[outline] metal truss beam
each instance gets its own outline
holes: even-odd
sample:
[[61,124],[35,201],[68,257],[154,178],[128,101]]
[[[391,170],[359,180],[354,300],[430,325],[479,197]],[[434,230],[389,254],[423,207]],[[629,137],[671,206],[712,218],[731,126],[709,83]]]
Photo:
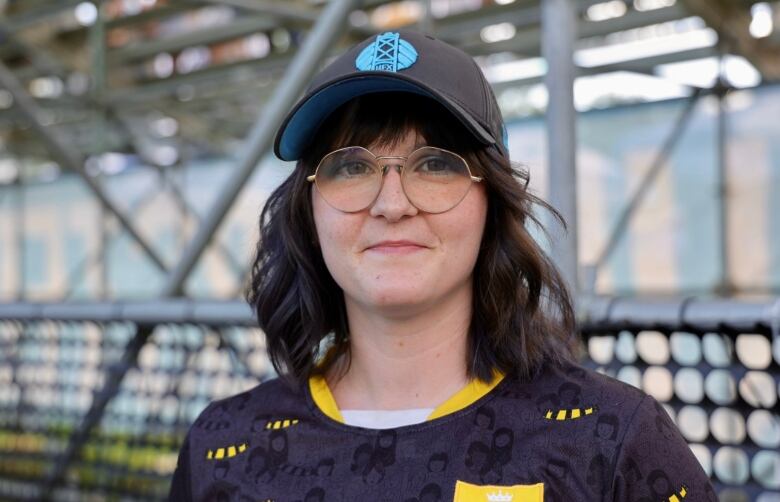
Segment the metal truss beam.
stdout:
[[169,2],[168,4],[158,5],[151,9],[145,10],[136,14],[127,15],[107,20],[104,23],[107,30],[121,27],[125,27],[135,25],[166,18],[177,14],[191,10],[199,5],[188,2]]
[[249,306],[243,301],[196,300],[184,299],[158,299],[146,301],[81,302],[22,302],[0,303],[0,320],[12,320],[22,322],[28,322],[45,320],[61,322],[76,322],[85,321],[98,323],[125,322],[148,326],[160,324],[196,324],[214,327],[240,326],[245,327],[256,327],[257,323]]
[[653,162],[644,175],[637,188],[629,199],[625,207],[620,213],[618,220],[610,233],[607,241],[594,264],[588,269],[589,281],[589,289],[593,291],[599,271],[608,260],[627,231],[629,223],[645,199],[651,188],[683,134],[692,116],[703,90],[697,87],[692,96],[688,99],[677,120]]
[[[715,47],[709,48],[694,49],[661,55],[634,59],[630,61],[587,67],[575,67],[578,77],[601,74],[618,71],[626,71],[652,75],[655,67],[660,65],[714,56],[718,55]],[[500,92],[508,88],[521,87],[540,83],[544,81],[544,76],[535,76],[492,84],[494,91]]]
[[[579,324],[590,329],[607,328],[611,326],[646,326],[650,329],[679,329],[682,325],[698,330],[718,330],[750,331],[762,327],[780,330],[780,297],[746,301],[693,296],[687,297],[674,296],[667,299],[632,297],[581,296],[579,300]],[[255,328],[256,322],[249,306],[244,301],[204,301],[173,299],[151,301],[127,302],[4,303],[0,305],[0,320],[27,323],[40,321],[53,322],[95,322],[99,323],[126,322],[148,327],[160,324],[195,324],[217,329],[236,327]]]
[[[312,25],[320,16],[320,11],[299,5],[293,5],[289,2],[262,0],[200,0],[204,3],[227,5],[249,12],[273,16],[289,25],[293,25],[298,24],[305,27]],[[367,36],[376,31],[374,30],[356,25],[347,20],[346,25],[347,30],[355,35]]]
[[21,13],[13,15],[5,20],[12,32],[18,32],[49,19],[58,16],[64,11],[68,9],[72,9],[84,0],[58,0],[60,1],[47,2],[37,6],[27,9]]
[[286,2],[262,0],[202,0],[202,3],[230,6],[244,11],[276,17],[283,20],[302,23],[306,25],[310,25],[317,21],[319,15],[319,11],[300,5],[291,5],[292,2]]
[[[134,150],[141,160],[146,164],[152,167],[157,173],[161,181],[160,186],[163,190],[167,169],[157,164],[156,161],[149,156],[141,138],[140,134],[137,133],[128,119],[122,116],[121,112],[115,108],[109,106],[106,111],[108,117],[112,119],[123,130]],[[169,184],[167,186],[176,202],[182,209],[186,217],[192,218],[199,223],[201,222],[201,217],[187,200],[185,196],[175,184]],[[217,250],[231,268],[238,276],[239,283],[241,279],[242,268],[224,244],[219,242],[215,244]]]
[[64,67],[60,61],[50,56],[47,52],[36,47],[28,43],[15,34],[12,28],[4,21],[0,21],[0,37],[5,38],[4,49],[15,50],[24,54],[29,60],[34,70],[36,75],[55,75],[63,78],[67,76],[68,70]]
[[78,152],[71,149],[67,143],[54,128],[48,128],[42,125],[40,117],[41,113],[37,105],[24,89],[13,74],[4,63],[0,62],[0,84],[12,95],[15,105],[28,120],[35,131],[44,142],[47,148],[61,166],[79,175],[99,201],[113,214],[128,233],[144,252],[160,270],[167,271],[165,264],[151,246],[145,241],[134,227],[129,219],[109,198],[95,180],[85,173],[83,169],[83,161]]
[[725,49],[733,51],[747,59],[762,75],[765,80],[772,81],[780,81],[780,43],[770,38],[755,38],[750,33],[750,25],[752,20],[749,4],[756,2],[743,2],[735,0],[685,0],[686,7],[694,14],[703,18],[707,24],[717,31],[721,42]]
[[576,38],[576,13],[573,0],[542,0],[542,51],[549,68],[544,80],[549,96],[549,103],[546,112],[546,126],[548,141],[547,153],[550,167],[547,174],[551,205],[558,211],[565,222],[566,229],[557,221],[551,221],[550,232],[551,240],[550,245],[551,255],[573,295],[579,290],[577,243],[578,234],[576,180],[576,113],[574,105],[574,89],[575,69],[573,59],[574,45]]
[[[192,218],[199,224],[202,219],[177,187],[171,184],[165,184],[164,179],[166,170],[158,166],[154,166],[149,159],[144,161],[153,167],[161,178],[161,182],[157,191],[149,192],[148,195],[138,200],[131,210],[135,212],[147,204],[152,197],[162,192],[167,187],[188,218]],[[93,266],[102,263],[103,259],[101,249],[94,254],[85,256],[67,275],[69,287],[63,296],[63,300],[69,299],[76,290],[77,281],[82,280],[87,271]],[[215,242],[216,251],[222,256],[224,261],[234,273],[237,281],[240,284],[245,272],[244,267],[231,253],[226,245],[221,242]],[[240,295],[243,286],[239,286],[236,290],[235,296]],[[0,200],[4,193],[0,192]],[[139,157],[144,158],[140,153]]]
[[[606,36],[612,33],[634,29],[656,24],[678,20],[689,16],[689,12],[677,5],[645,12],[631,10],[622,17],[596,22],[585,20],[580,20],[577,25],[578,38],[583,39]],[[487,44],[478,39],[468,43],[462,44],[462,48],[473,55],[484,55],[502,52],[513,52],[525,55],[530,57],[539,55],[541,48],[541,27],[535,24],[531,24],[525,29],[521,30],[511,39],[499,42]]]
[[[85,0],[55,0],[44,2],[39,2],[38,6],[31,7],[5,18],[5,22],[11,27],[12,32],[19,32],[53,18],[59,16],[65,11],[74,8]],[[162,18],[191,9],[196,5],[186,2],[179,2],[169,5],[160,5],[152,9],[145,10],[137,14],[123,16],[106,21],[106,26],[110,28],[137,24]]]
[[780,298],[771,298],[759,301],[742,301],[726,299],[713,299],[693,297],[676,297],[662,300],[658,299],[611,297],[591,297],[580,302],[583,315],[580,322],[582,331],[595,333],[620,329],[656,329],[669,331],[687,328],[702,331],[726,332],[727,335],[734,336],[740,332],[752,332],[763,328],[765,334],[777,335],[780,328]]
[[183,34],[145,42],[130,44],[107,52],[109,65],[123,65],[135,61],[151,57],[164,52],[177,52],[188,47],[211,44],[232,39],[275,28],[279,26],[274,19],[267,16],[251,16],[237,19],[227,24]]
[[473,42],[480,41],[479,36],[481,29],[487,26],[500,23],[510,23],[520,30],[533,27],[540,27],[541,21],[540,0],[520,0],[508,5],[492,5],[473,11],[468,11],[444,17],[435,21],[435,33],[436,37],[461,45],[465,42],[469,41]]
[[180,293],[187,278],[205,249],[262,156],[266,152],[279,125],[290,108],[317,69],[327,49],[340,34],[340,28],[356,4],[357,0],[332,0],[324,10],[322,16],[313,28],[270,99],[262,115],[252,129],[240,155],[238,165],[219,194],[211,210],[166,282],[162,292],[162,296],[173,296]]
[[716,288],[717,294],[721,296],[734,296],[735,288],[731,276],[731,259],[729,247],[729,242],[731,237],[729,216],[728,169],[729,126],[729,119],[726,100],[726,95],[729,90],[722,74],[720,75],[718,83],[715,87],[718,100],[717,129],[717,173],[716,177],[717,189],[716,194],[718,206],[717,211],[717,218],[719,230],[718,246],[720,258],[719,263],[720,283]]
[[714,47],[705,47],[664,54],[633,59],[629,61],[599,65],[591,67],[580,67],[580,74],[585,75],[589,75],[605,73],[616,71],[631,71],[639,73],[646,73],[651,74],[653,69],[657,66],[678,62],[717,56],[719,51]]
[[[182,86],[202,86],[208,84],[221,85],[223,89],[226,82],[233,78],[237,72],[243,76],[252,71],[250,78],[281,74],[291,63],[297,52],[289,55],[274,55],[259,59],[247,60],[224,65],[214,66],[183,75],[176,75],[163,80],[156,80],[139,85],[112,89],[108,91],[107,102],[121,106],[148,105],[148,100],[161,99],[168,97],[175,98],[176,92]],[[335,47],[326,49],[325,57],[339,50]]]

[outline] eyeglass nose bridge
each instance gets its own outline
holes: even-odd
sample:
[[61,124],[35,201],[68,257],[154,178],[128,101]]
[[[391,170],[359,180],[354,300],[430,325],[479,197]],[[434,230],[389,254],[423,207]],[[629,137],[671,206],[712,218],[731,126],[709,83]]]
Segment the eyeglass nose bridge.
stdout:
[[[417,207],[411,200],[408,195],[404,186],[403,175],[405,165],[408,157],[396,156],[375,156],[377,164],[380,169],[379,184],[379,190],[374,201],[375,203],[384,186],[384,176],[388,173],[388,169],[394,167],[400,178],[401,184],[401,190],[406,198],[413,206]],[[396,162],[387,163],[383,162],[386,159],[394,159]]]
[[[384,177],[388,171],[389,168],[394,166],[401,179],[401,190],[406,198],[412,206],[417,207],[417,205],[411,201],[411,199],[407,193],[404,186],[403,175],[403,170],[409,157],[403,156],[374,156],[377,164],[380,169],[380,181],[379,190],[376,195],[377,199],[384,186]],[[393,163],[386,163],[382,161],[386,159],[392,159],[398,161]],[[372,204],[376,202],[376,197],[372,203]]]
[[[398,156],[377,156],[375,158],[383,176],[387,173],[387,169],[392,166],[396,167],[396,170],[400,175],[404,167],[408,157]],[[386,159],[394,159],[399,160],[402,162],[391,163],[387,163],[381,162]]]

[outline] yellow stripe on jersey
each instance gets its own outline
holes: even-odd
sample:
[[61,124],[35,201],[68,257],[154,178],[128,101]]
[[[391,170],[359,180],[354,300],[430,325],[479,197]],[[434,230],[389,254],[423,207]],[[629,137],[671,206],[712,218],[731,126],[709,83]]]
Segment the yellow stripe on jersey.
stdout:
[[[687,494],[687,487],[683,484],[678,494],[672,494],[672,495],[668,497],[668,502],[681,502],[682,499],[686,498]],[[679,498],[678,496],[679,493]]]
[[298,423],[300,421],[297,419],[287,419],[283,420],[272,420],[268,422],[265,427],[266,430],[285,428],[289,427]]
[[565,420],[574,420],[592,414],[596,411],[595,405],[584,409],[580,408],[553,410],[549,408],[543,415],[545,419],[550,420],[562,421]]
[[243,443],[239,445],[230,445],[225,448],[219,448],[215,450],[208,449],[206,454],[206,458],[210,460],[219,460],[225,458],[231,458],[237,455],[246,451],[248,446],[246,443]]

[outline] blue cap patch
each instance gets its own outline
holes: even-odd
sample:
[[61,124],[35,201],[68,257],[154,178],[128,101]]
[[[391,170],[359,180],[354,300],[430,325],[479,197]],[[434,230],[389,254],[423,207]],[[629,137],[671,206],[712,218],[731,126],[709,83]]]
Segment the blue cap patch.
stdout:
[[400,39],[400,35],[396,32],[387,32],[377,35],[376,40],[361,51],[355,61],[356,69],[363,71],[375,70],[384,71],[395,72],[409,68],[417,61],[418,54],[415,48],[406,40]]

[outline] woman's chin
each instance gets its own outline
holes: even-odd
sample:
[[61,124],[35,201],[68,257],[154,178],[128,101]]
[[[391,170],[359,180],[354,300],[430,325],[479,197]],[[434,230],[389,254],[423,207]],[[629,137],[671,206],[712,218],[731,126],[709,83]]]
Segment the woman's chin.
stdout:
[[427,295],[415,288],[410,288],[407,284],[394,287],[384,287],[380,289],[373,289],[365,292],[357,301],[367,308],[380,310],[388,312],[407,312],[422,307],[430,300]]

